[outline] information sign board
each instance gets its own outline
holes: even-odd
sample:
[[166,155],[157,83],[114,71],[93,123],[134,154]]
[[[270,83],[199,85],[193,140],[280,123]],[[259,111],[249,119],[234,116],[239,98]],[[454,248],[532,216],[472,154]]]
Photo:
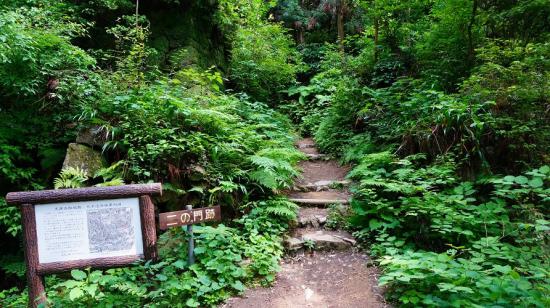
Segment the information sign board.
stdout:
[[43,275],[85,267],[104,268],[128,265],[140,259],[153,260],[157,257],[154,209],[151,196],[162,194],[162,187],[160,183],[139,184],[105,187],[97,187],[8,193],[6,200],[8,204],[19,205],[21,209],[29,294],[29,306],[34,307],[46,302]]

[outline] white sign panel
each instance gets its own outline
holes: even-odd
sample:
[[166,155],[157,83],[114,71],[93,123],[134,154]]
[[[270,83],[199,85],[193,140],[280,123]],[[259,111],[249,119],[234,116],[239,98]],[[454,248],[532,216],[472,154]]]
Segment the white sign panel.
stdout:
[[143,246],[139,202],[139,198],[125,198],[91,201],[72,202],[35,205],[36,225],[39,263],[46,263],[120,256],[143,255]]

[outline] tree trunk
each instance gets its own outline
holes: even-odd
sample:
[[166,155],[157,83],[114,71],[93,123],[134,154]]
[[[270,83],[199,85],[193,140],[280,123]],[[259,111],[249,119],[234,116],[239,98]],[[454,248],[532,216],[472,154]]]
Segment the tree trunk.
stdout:
[[344,16],[346,8],[346,4],[345,0],[340,0],[337,9],[337,23],[338,41],[341,53],[342,52],[344,51],[344,41],[345,37],[344,24]]
[[378,51],[379,33],[379,21],[377,17],[374,21],[374,60],[375,62],[378,61]]
[[301,27],[297,29],[296,30],[296,43],[299,45],[304,43],[304,31],[302,27]]
[[472,32],[475,21],[478,5],[478,0],[474,0],[473,2],[472,9],[472,13],[469,24],[468,25],[468,57],[467,59],[469,66],[472,66],[475,60],[475,49],[473,39],[473,34]]

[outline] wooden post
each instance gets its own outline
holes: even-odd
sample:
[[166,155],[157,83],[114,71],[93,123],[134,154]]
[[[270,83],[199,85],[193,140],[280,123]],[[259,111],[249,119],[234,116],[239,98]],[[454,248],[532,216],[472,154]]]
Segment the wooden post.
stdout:
[[143,240],[144,256],[146,260],[157,260],[157,252],[156,241],[157,241],[155,224],[151,224],[146,222],[154,221],[154,205],[150,196],[148,195],[144,195],[139,198],[141,216],[141,223]]
[[[189,237],[188,244],[188,265],[193,265],[195,261],[194,258],[194,243],[193,230],[193,226],[194,225],[191,224],[187,225],[187,232]],[[186,205],[186,210],[192,210],[192,205]]]
[[21,205],[21,209],[23,225],[23,233],[25,244],[25,260],[27,267],[26,275],[28,283],[28,306],[33,308],[46,303],[44,278],[38,274],[37,269],[39,262],[38,255],[37,238],[34,205],[25,203]]

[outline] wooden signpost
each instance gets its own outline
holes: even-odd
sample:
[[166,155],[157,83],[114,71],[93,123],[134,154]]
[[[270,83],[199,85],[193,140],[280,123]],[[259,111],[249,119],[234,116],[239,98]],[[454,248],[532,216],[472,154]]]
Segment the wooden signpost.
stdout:
[[220,206],[213,206],[213,207],[190,209],[180,211],[161,213],[159,215],[159,226],[161,230],[165,230],[171,227],[183,226],[195,224],[204,222],[213,221],[217,221],[221,220],[221,213]]
[[192,225],[198,223],[221,220],[221,211],[220,206],[192,209],[192,205],[188,205],[186,210],[172,212],[162,213],[159,214],[159,225],[162,231],[171,227],[187,226],[187,232],[189,237],[188,242],[188,264],[194,264],[194,241]]
[[44,279],[44,275],[73,269],[90,267],[105,268],[128,265],[140,259],[153,260],[157,257],[154,207],[151,196],[163,193],[161,183],[117,186],[7,193],[6,200],[8,204],[17,205],[21,207],[28,284],[29,288],[29,306],[34,307],[46,302]]

